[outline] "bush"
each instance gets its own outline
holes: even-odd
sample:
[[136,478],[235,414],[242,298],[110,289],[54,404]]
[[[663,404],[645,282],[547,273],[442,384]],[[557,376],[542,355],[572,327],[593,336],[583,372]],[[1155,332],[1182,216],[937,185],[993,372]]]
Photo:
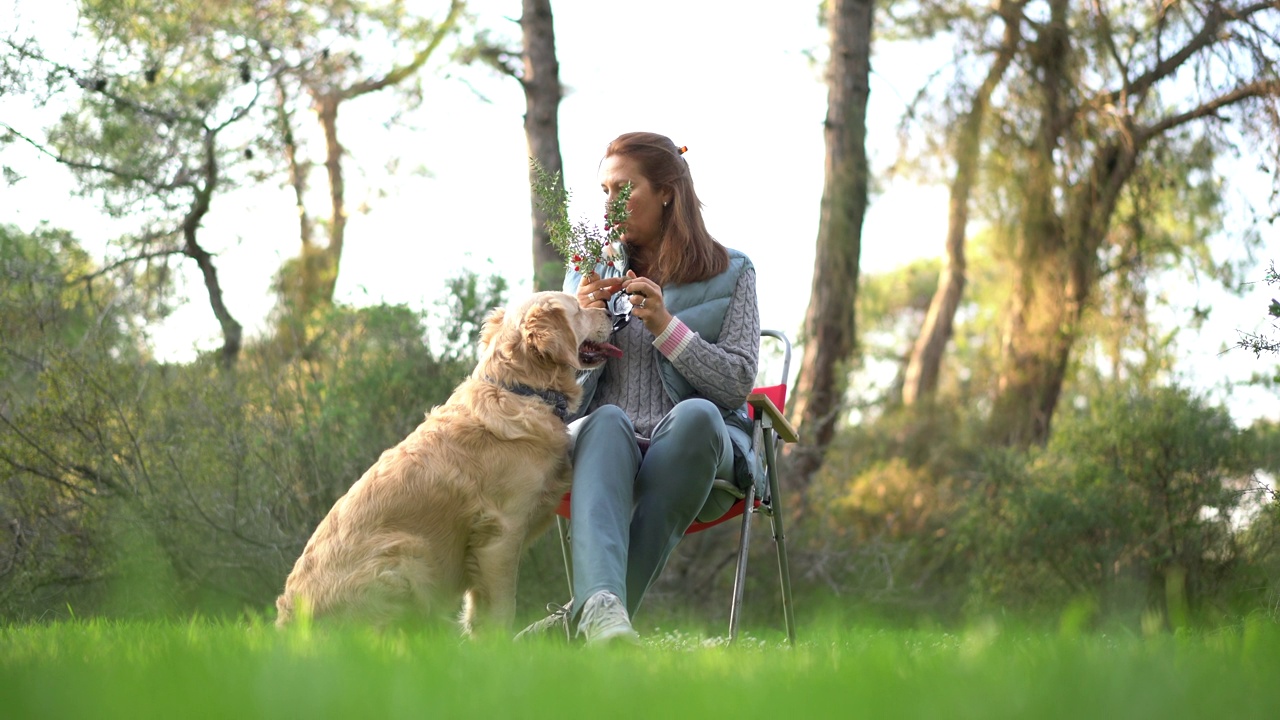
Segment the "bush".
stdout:
[[[280,344],[265,340],[247,345],[236,367],[226,370],[215,356],[176,366],[147,361],[110,317],[118,302],[103,307],[90,294],[73,292],[61,307],[85,307],[108,322],[70,324],[53,321],[21,324],[31,309],[7,301],[0,309],[0,321],[25,330],[4,347],[8,362],[25,361],[25,373],[6,374],[0,385],[0,543],[11,550],[0,558],[0,618],[29,619],[66,614],[146,615],[193,612],[222,613],[269,607],[312,530],[335,501],[383,451],[412,431],[432,405],[442,402],[474,363],[474,337],[458,336],[446,350],[433,352],[428,343],[428,314],[401,306],[335,307],[321,317],[321,331],[304,356],[282,354]],[[499,298],[474,294],[451,306],[467,316],[441,319],[448,327],[468,322],[485,310],[471,305]],[[52,288],[64,277],[55,272],[37,276]]]
[[1105,614],[1131,618],[1154,609],[1175,626],[1234,603],[1233,590],[1248,560],[1241,545],[1240,509],[1252,492],[1254,466],[1244,439],[1222,407],[1212,407],[1181,388],[1158,388],[1142,393],[1113,389],[1089,400],[1085,410],[1061,412],[1049,446],[1022,456],[988,457],[983,481],[967,506],[965,531],[967,547],[974,553],[973,602],[978,608],[996,605],[1037,606],[1058,612],[1074,598],[1088,598]]
[[1005,612],[1054,620],[1071,608],[1090,608],[1088,615],[1137,624],[1144,615],[1169,625],[1213,621],[1224,613],[1280,612],[1280,514],[1256,472],[1275,468],[1276,432],[1268,425],[1238,430],[1225,411],[1178,387],[1140,391],[1104,386],[1080,409],[1060,409],[1049,445],[1026,452],[993,447],[983,441],[981,416],[950,406],[898,408],[839,434],[811,488],[811,515],[792,531],[798,592],[833,596],[847,611],[914,623],[922,620],[959,621],[971,616]]

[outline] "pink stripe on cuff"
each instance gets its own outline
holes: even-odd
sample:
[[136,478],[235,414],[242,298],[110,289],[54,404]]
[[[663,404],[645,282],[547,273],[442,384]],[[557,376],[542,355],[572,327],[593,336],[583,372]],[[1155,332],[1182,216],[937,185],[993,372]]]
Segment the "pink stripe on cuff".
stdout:
[[692,341],[695,334],[678,318],[674,318],[660,337],[655,339],[655,344],[663,355],[669,359],[673,359],[681,353]]

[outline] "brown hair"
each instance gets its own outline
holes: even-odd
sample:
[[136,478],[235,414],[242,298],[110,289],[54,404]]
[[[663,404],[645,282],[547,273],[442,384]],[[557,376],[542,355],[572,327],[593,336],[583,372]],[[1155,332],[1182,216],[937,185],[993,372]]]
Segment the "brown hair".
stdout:
[[702,204],[695,192],[690,170],[679,148],[668,138],[660,134],[645,132],[633,132],[621,135],[608,145],[604,157],[619,155],[632,159],[637,163],[641,174],[659,191],[669,188],[672,192],[671,205],[663,208],[662,235],[656,259],[650,259],[646,272],[650,278],[661,284],[683,284],[707,279],[723,272],[728,266],[728,251],[707,232],[701,213]]

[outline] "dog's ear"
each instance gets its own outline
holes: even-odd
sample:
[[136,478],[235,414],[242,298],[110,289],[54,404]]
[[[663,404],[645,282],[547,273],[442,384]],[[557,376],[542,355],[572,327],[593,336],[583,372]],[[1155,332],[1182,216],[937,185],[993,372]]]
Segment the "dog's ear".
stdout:
[[524,317],[522,328],[524,342],[531,354],[552,364],[571,363],[577,356],[576,338],[570,326],[564,309],[556,305],[539,303],[529,308]]
[[490,345],[499,332],[505,317],[505,311],[502,307],[498,307],[491,310],[486,317],[480,333],[479,345],[482,350]]

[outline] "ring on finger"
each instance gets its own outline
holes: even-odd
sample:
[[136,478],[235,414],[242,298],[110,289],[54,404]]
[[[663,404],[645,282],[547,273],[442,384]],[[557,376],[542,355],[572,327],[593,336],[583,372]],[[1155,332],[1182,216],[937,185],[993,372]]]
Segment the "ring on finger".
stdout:
[[642,296],[642,299],[638,306],[638,307],[642,309],[646,307],[647,300],[647,296]]
[[595,295],[594,290],[593,292],[589,292],[587,295],[588,300],[594,302],[595,298]]

